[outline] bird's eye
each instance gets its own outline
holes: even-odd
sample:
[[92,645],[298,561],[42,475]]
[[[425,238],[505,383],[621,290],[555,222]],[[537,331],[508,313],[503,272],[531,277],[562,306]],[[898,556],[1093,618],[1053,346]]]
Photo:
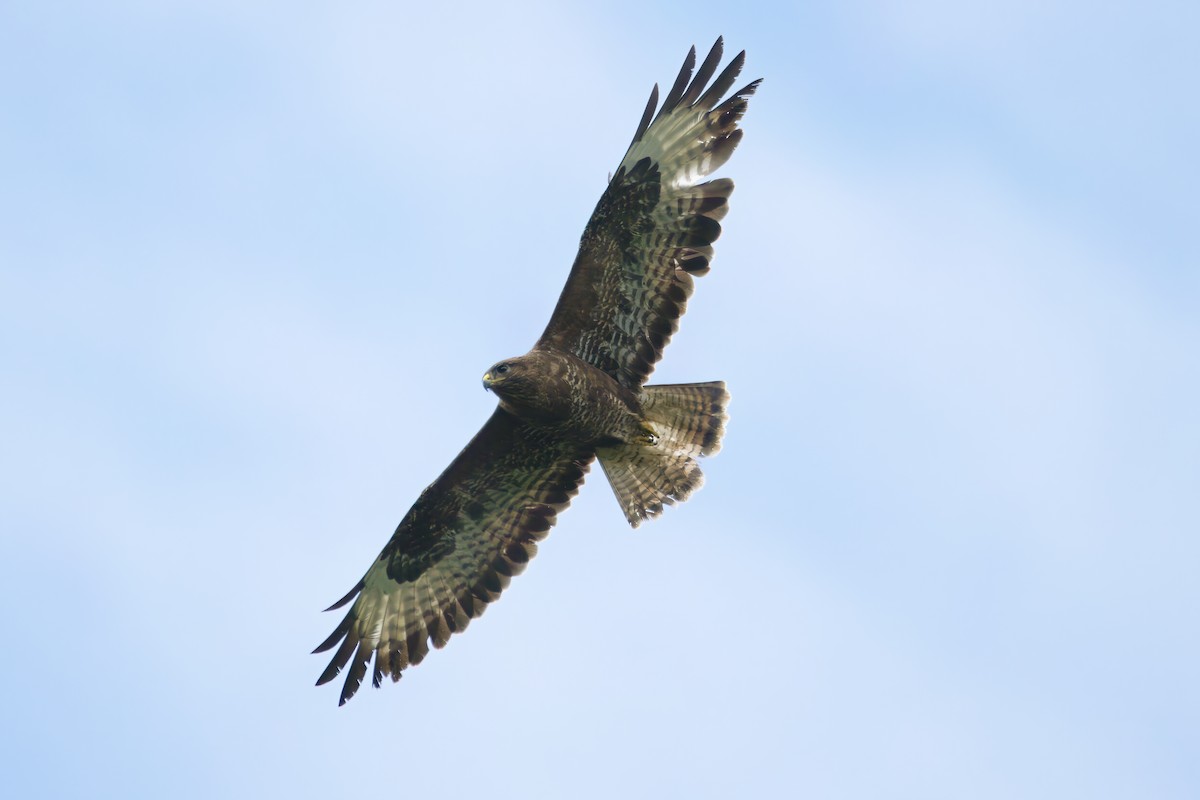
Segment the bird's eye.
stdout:
[[504,374],[508,372],[509,368],[507,364],[502,364],[497,366],[495,371],[499,374]]

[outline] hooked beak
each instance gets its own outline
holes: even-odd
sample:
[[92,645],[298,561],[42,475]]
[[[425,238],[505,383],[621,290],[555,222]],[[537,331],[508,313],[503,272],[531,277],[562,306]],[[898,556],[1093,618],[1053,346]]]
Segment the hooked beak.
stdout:
[[482,380],[483,387],[485,391],[491,389],[493,382],[493,377],[490,371],[484,374]]

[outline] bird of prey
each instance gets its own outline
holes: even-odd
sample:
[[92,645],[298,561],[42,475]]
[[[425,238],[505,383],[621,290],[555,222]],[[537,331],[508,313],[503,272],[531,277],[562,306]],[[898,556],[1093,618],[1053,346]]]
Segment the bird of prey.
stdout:
[[725,98],[743,68],[743,50],[712,80],[722,59],[723,43],[719,38],[693,76],[696,55],[694,46],[660,108],[656,84],[631,143],[586,225],[572,269],[546,330],[527,354],[497,362],[483,375],[483,384],[500,400],[493,415],[440,476],[424,490],[361,580],[328,611],[354,603],[332,633],[314,652],[338,648],[316,684],[328,683],[347,667],[339,705],[355,694],[373,657],[373,685],[416,664],[479,616],[523,569],[580,486],[593,460],[598,460],[631,526],[660,514],[664,506],[685,500],[703,481],[697,458],[717,452],[723,435],[729,396],[723,382],[644,385],[677,326],[697,278],[707,273],[733,184],[729,179],[702,180],[725,163],[743,137],[738,125],[760,81],[753,81]]

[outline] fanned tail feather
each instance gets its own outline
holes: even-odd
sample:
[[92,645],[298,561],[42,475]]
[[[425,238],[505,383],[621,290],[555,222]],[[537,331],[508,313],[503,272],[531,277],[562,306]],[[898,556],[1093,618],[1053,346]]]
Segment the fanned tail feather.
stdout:
[[726,411],[729,395],[722,381],[706,383],[651,386],[644,387],[642,399],[645,419],[657,438],[653,443],[635,442],[597,449],[598,458],[628,521],[635,528],[643,521],[660,515],[665,507],[686,500],[704,481],[697,458],[718,452],[728,417]]
[[712,455],[719,451],[728,416],[727,409],[730,397],[723,380],[703,383],[644,386],[642,401],[644,415],[660,439],[659,446],[679,454],[692,457]]

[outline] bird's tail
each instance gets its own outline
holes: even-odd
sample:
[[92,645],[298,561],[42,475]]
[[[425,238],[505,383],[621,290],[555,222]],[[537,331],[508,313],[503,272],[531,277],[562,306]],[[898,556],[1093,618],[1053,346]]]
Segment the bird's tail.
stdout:
[[635,528],[644,520],[658,516],[664,507],[684,500],[703,483],[703,477],[697,458],[715,454],[719,449],[727,418],[726,408],[730,398],[723,381],[705,383],[645,386],[641,397],[647,432],[643,440],[598,449],[597,454],[602,467],[630,524]]

